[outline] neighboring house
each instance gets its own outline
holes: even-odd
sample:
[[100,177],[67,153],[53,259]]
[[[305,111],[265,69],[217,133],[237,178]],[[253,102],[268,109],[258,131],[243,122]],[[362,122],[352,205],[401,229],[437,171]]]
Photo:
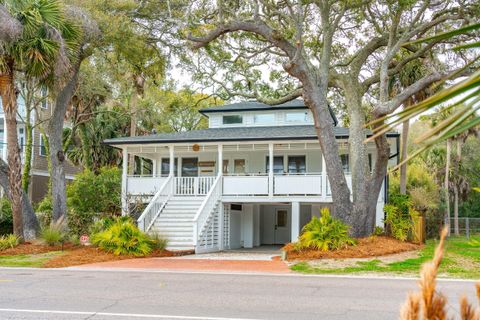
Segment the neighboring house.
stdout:
[[[45,120],[48,120],[52,111],[49,103],[46,101],[41,104],[37,118],[34,111],[31,114],[31,124],[38,124],[33,130],[32,164],[31,171],[31,181],[29,189],[29,198],[34,203],[40,202],[47,193],[48,189],[49,174],[48,170],[47,151],[45,147],[39,127],[46,124]],[[18,98],[18,114],[17,118],[18,140],[21,151],[22,165],[25,158],[24,156],[26,140],[25,126],[26,116],[25,104],[22,98]],[[0,155],[3,160],[7,162],[7,147],[6,126],[1,99],[0,102],[0,135],[1,151]],[[81,168],[72,164],[68,159],[65,163],[65,170],[67,182],[72,181],[75,174],[79,172]],[[68,127],[68,121],[64,124]]]
[[[193,131],[111,139],[104,142],[123,150],[123,160],[132,154],[143,160],[134,175],[127,175],[128,163],[124,160],[122,185],[124,214],[127,214],[133,203],[144,200],[148,205],[138,220],[139,226],[144,230],[157,232],[169,239],[169,249],[193,249],[197,252],[213,251],[232,248],[249,248],[265,244],[284,244],[296,240],[303,226],[314,216],[318,216],[320,207],[331,207],[332,199],[325,164],[314,128],[312,114],[302,100],[297,99],[277,106],[271,106],[256,102],[243,102],[200,110],[209,120],[209,129]],[[334,131],[338,139],[341,160],[347,177],[347,183],[351,185],[350,167],[348,153],[348,129],[335,126]],[[391,162],[398,156],[398,133],[387,133],[392,152]],[[385,190],[384,185],[378,200],[376,224],[382,225]],[[370,166],[375,162],[375,144],[368,144]]]

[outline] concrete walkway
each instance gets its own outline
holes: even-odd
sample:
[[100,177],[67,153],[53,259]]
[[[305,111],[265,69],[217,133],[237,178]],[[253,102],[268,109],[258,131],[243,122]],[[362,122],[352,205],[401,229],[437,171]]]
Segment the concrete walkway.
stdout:
[[132,259],[99,263],[77,266],[76,269],[144,269],[171,271],[201,271],[222,272],[273,273],[289,273],[290,271],[287,264],[279,259],[271,260],[242,260],[220,259],[211,259],[189,258],[184,257],[180,258],[154,258]]
[[78,266],[75,268],[90,269],[144,269],[174,271],[192,271],[231,272],[286,273],[290,272],[288,266],[285,262],[280,260],[280,251],[278,246],[264,246],[259,248],[230,250],[220,252],[163,258],[153,258],[133,259],[105,262]]

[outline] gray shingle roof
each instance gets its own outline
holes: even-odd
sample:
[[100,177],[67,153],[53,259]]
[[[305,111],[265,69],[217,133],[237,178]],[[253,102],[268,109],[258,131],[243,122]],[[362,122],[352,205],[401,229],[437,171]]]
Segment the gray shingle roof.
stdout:
[[224,112],[244,111],[267,110],[292,109],[303,109],[307,108],[303,100],[299,99],[295,99],[285,103],[277,105],[270,105],[255,101],[247,101],[230,104],[221,106],[217,106],[204,109],[200,110],[201,113]]
[[[235,141],[257,141],[280,140],[313,140],[317,138],[314,126],[310,125],[300,125],[296,126],[280,126],[258,127],[241,127],[219,128],[212,128],[208,129],[183,132],[167,133],[151,135],[110,139],[103,142],[110,145],[133,144],[158,143],[206,142]],[[349,132],[349,128],[334,127],[334,131],[337,138],[348,138]],[[393,132],[386,134],[389,136],[396,136],[399,134]]]

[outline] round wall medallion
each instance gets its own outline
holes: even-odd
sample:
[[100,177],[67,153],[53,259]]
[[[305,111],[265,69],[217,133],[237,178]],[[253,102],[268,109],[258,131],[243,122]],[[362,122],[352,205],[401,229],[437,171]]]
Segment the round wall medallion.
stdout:
[[196,152],[200,150],[200,146],[198,144],[194,144],[192,147],[192,150]]

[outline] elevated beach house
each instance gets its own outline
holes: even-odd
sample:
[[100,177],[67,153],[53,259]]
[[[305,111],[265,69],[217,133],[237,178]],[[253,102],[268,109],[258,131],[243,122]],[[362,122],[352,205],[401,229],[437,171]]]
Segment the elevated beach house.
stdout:
[[[270,244],[283,244],[296,240],[303,226],[315,215],[319,215],[319,208],[331,206],[332,200],[325,165],[314,128],[312,114],[301,99],[297,99],[280,105],[272,106],[256,102],[243,102],[204,109],[200,112],[209,119],[209,129],[202,130],[110,139],[105,143],[123,150],[123,214],[129,214],[133,204],[146,203],[138,219],[139,227],[148,232],[155,232],[169,239],[169,249],[202,252],[239,248],[247,248]],[[337,126],[337,120],[331,114],[340,148],[340,156],[347,178],[350,183],[348,148],[349,129]],[[377,224],[381,225],[384,216],[383,207],[386,199],[384,186],[378,198],[377,213]],[[389,133],[388,138],[390,145],[392,163],[398,155],[398,133]],[[129,155],[135,155],[136,171],[134,175],[127,175]],[[375,162],[374,144],[368,146],[370,166]]]

